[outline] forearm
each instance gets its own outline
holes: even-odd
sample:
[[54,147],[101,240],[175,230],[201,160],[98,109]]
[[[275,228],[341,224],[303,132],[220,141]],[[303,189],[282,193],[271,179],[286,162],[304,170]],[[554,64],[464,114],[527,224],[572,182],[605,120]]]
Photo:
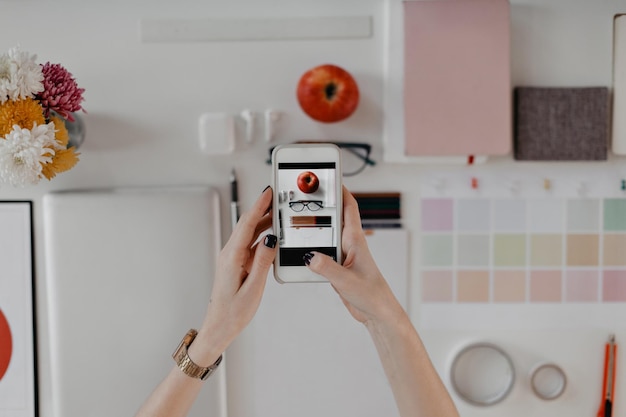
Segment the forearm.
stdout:
[[182,373],[177,367],[173,367],[171,371],[152,393],[137,413],[135,417],[183,417],[187,415],[202,386],[202,381],[197,379],[193,379]]
[[[169,373],[165,378],[156,388],[137,413],[135,417],[183,417],[187,415],[205,382],[187,375],[174,365]],[[188,355],[195,363],[203,367],[209,366],[216,361],[223,349],[219,343],[207,336],[207,331],[200,330],[196,338],[188,349]]]
[[454,404],[433,365],[418,334],[404,311],[400,309],[395,313],[379,321],[373,320],[366,323],[368,329],[376,347],[396,401],[401,417],[434,417],[438,416],[453,417],[458,417],[458,412]]

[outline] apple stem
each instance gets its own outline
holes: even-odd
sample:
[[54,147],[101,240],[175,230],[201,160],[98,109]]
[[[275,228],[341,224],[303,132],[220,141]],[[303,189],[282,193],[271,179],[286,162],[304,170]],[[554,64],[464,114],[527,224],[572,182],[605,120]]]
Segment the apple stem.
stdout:
[[337,87],[335,83],[331,83],[326,86],[325,91],[326,98],[330,100],[335,96],[337,89]]

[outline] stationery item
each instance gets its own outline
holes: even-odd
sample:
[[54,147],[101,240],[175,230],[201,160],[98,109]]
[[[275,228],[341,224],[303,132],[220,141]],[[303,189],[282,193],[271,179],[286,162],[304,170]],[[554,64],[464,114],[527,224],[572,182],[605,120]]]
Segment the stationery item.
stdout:
[[609,93],[607,87],[571,88],[552,88],[518,87],[515,91],[515,120],[514,133],[515,149],[515,160],[558,161],[585,160],[606,160],[609,130]]
[[551,363],[541,363],[533,368],[530,373],[530,382],[533,392],[540,398],[544,400],[553,400],[561,396],[565,390],[567,383],[567,378],[562,368],[555,364]]
[[357,201],[362,222],[364,228],[401,228],[401,194],[398,192],[355,192],[353,195]]
[[290,218],[292,227],[320,226],[326,226],[330,227],[332,224],[332,220],[331,216],[293,216]]
[[451,0],[445,1],[404,1],[404,105],[405,155],[410,156],[463,156],[464,162],[468,155],[506,155],[511,149],[510,37],[510,7],[508,0]]
[[284,238],[291,243],[295,247],[327,247],[332,246],[333,228],[329,227],[291,227],[284,230]]
[[231,201],[230,205],[231,219],[231,224],[234,229],[239,219],[239,208],[238,189],[238,185],[235,171],[234,168],[231,172],[230,180],[231,192]]
[[615,335],[611,334],[608,341],[605,346],[605,354],[603,380],[602,395],[601,403],[596,417],[611,417],[614,403],[614,391],[616,371],[616,360],[617,346],[615,342]]
[[511,356],[500,347],[491,343],[479,342],[467,346],[455,355],[451,368],[450,376],[452,385],[457,395],[470,404],[481,406],[490,406],[498,403],[505,399],[512,390],[515,379],[515,370]]
[[536,187],[544,193],[543,198],[501,197],[423,198],[421,202],[421,262],[424,302],[537,303],[626,302],[626,256],[626,216],[626,198],[561,198],[546,194],[538,183]]
[[546,191],[549,191],[551,189],[552,185],[551,180],[547,178],[545,178],[543,182],[543,186]]
[[623,116],[626,112],[626,15],[620,14],[614,17],[613,50],[613,82],[612,91],[613,101],[612,106],[613,110],[612,125],[612,152],[618,155],[626,155],[626,121]]
[[282,209],[279,209],[278,213],[279,223],[279,243],[284,243],[284,233],[282,217]]
[[[56,416],[87,416],[96,412],[102,416],[133,415],[141,401],[173,366],[171,356],[182,333],[204,315],[212,284],[217,255],[222,246],[219,195],[215,189],[200,187],[159,188],[161,187],[50,193],[44,196],[42,206],[43,213],[45,272],[49,311],[42,315],[49,320],[52,405],[52,414]],[[229,363],[226,358],[205,386],[189,416],[226,416],[226,367]],[[124,389],[119,389],[123,379]]]

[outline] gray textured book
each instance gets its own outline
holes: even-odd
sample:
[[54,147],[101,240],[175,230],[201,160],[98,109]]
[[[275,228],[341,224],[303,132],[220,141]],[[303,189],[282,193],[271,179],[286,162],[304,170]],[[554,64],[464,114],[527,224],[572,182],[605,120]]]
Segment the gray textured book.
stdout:
[[515,91],[514,151],[516,160],[555,161],[596,160],[607,160],[609,128],[609,93],[607,87],[556,88],[517,87]]

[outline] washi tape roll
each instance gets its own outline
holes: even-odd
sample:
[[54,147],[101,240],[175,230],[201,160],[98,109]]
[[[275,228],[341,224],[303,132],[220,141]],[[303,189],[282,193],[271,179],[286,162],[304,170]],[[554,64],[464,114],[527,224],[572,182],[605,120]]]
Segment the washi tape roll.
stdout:
[[500,347],[490,343],[475,343],[465,347],[456,355],[452,363],[450,377],[455,392],[464,400],[472,405],[489,406],[498,403],[506,398],[512,389],[515,381],[515,372],[513,362],[510,356]]
[[540,398],[546,400],[553,400],[561,396],[565,390],[567,383],[567,378],[561,367],[551,363],[540,363],[531,370],[530,377],[530,382],[533,392]]

